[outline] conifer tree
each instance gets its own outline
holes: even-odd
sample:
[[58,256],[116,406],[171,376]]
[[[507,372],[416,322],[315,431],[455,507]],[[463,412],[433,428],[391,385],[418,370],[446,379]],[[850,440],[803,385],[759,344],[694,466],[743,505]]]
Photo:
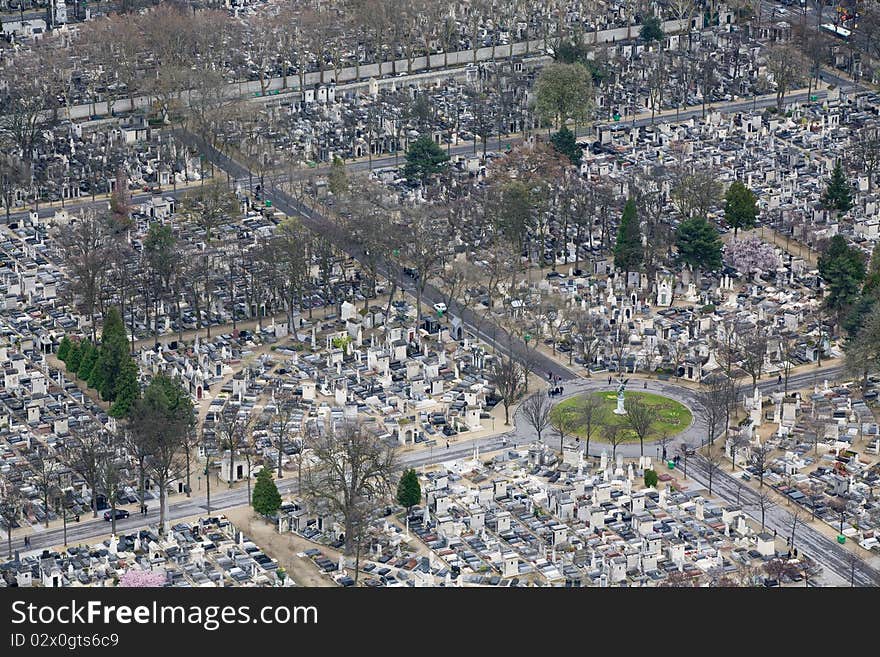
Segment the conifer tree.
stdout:
[[281,496],[274,481],[271,473],[268,468],[263,468],[257,475],[252,497],[252,506],[257,513],[264,516],[272,516],[277,512],[281,505]]
[[827,209],[832,209],[841,212],[846,212],[853,207],[852,188],[847,180],[840,160],[837,160],[830,179],[822,199],[822,205]]
[[638,269],[643,260],[643,251],[642,238],[634,200],[630,197],[625,206],[618,231],[616,244],[614,250],[614,263],[617,268],[627,273]]
[[414,469],[410,468],[403,473],[398,483],[396,499],[399,504],[407,509],[407,515],[411,508],[420,502],[421,498],[421,490],[417,474]]
[[60,342],[58,350],[56,355],[60,361],[65,362],[69,356],[72,347],[72,343],[67,335],[65,335]]

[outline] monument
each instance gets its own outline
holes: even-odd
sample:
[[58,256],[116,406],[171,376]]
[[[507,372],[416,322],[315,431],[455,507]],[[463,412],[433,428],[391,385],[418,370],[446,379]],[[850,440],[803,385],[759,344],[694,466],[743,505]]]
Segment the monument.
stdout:
[[627,413],[624,404],[624,391],[628,382],[628,379],[620,381],[617,392],[617,406],[612,413],[619,415],[626,415]]

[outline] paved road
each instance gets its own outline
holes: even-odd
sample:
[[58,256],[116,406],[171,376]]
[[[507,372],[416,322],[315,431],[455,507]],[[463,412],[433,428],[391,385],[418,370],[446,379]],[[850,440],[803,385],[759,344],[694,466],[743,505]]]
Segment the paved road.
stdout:
[[[460,317],[466,329],[497,349],[523,362],[527,360],[533,364],[534,372],[551,373],[565,380],[577,377],[576,373],[564,365],[558,363],[531,348],[521,339],[510,335],[503,329],[488,321],[482,321],[475,313],[452,301],[449,312]],[[324,235],[355,259],[360,261],[366,259],[361,246],[356,243],[330,219],[299,201],[272,183],[264,195],[272,200],[273,206],[290,216],[298,216],[305,226],[315,233]],[[252,177],[247,169],[230,157],[223,154],[191,133],[186,133],[182,140],[202,153],[216,166],[238,180]],[[414,294],[414,284],[407,276],[392,274],[387,268],[380,266],[377,271],[387,279],[397,278],[398,285],[410,294]],[[444,295],[433,285],[427,284],[422,295],[423,301],[429,305],[445,301]]]
[[[402,467],[415,467],[467,457],[473,454],[476,446],[483,453],[499,449],[505,444],[511,447],[531,443],[535,440],[534,430],[519,416],[515,428],[503,435],[462,441],[446,448],[442,442],[431,448],[403,454],[400,460]],[[795,537],[795,545],[843,581],[849,582],[852,568],[851,553],[808,525],[798,525]],[[754,506],[756,493],[726,472],[719,469],[713,476],[713,495],[731,504],[740,504],[757,522],[761,516]],[[676,440],[698,445],[705,433],[694,391],[676,384],[651,380],[647,390],[668,395],[697,410],[696,419]],[[87,543],[109,532],[109,523],[100,519],[87,519],[68,525],[68,544]],[[206,500],[200,497],[176,499],[168,504],[168,521],[173,522],[182,518],[207,513]],[[212,512],[246,504],[246,488],[229,490],[225,484],[215,484],[211,505]],[[788,507],[783,505],[767,511],[764,525],[770,530],[776,530],[781,537],[791,534]],[[30,551],[37,551],[63,543],[63,529],[54,529],[32,533]],[[880,572],[857,559],[853,576],[857,586],[880,585]],[[566,383],[567,397],[588,390],[602,389],[613,390],[616,385],[608,386],[606,380],[597,378]],[[132,531],[158,521],[158,509],[154,507],[146,519],[137,515],[117,522],[117,532]],[[705,460],[698,456],[688,459],[688,477],[705,487],[709,486]],[[297,492],[297,481],[294,474],[277,481],[279,491],[284,495]],[[638,444],[619,446],[620,451],[628,456],[638,455]],[[594,444],[590,450],[595,456],[608,446],[602,444]],[[13,550],[23,550],[23,539],[13,540]],[[544,439],[554,445],[552,436]]]
[[[852,560],[853,554],[809,525],[798,522],[793,547],[805,553],[846,582],[853,581],[856,586],[880,586],[880,572],[870,566],[860,559]],[[760,522],[760,511],[755,507],[758,494],[751,488],[742,484],[727,472],[720,470],[713,475],[712,495],[718,497],[731,504],[740,504],[748,514]],[[765,527],[770,531],[776,530],[780,537],[790,537],[792,530],[791,512],[795,505],[789,507],[783,504],[767,510],[765,516]],[[707,461],[700,455],[689,458],[687,466],[688,476],[708,488]]]

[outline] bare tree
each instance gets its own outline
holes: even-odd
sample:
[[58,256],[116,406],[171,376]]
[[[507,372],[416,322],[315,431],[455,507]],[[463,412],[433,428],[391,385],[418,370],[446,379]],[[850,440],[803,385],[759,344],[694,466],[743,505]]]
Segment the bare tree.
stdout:
[[754,392],[758,380],[763,372],[765,357],[767,352],[768,340],[765,334],[759,328],[743,336],[741,341],[743,358],[741,366],[743,370],[751,376],[752,382],[752,392]]
[[576,412],[570,408],[558,409],[551,419],[551,423],[556,432],[559,437],[560,443],[560,453],[563,453],[564,443],[565,438],[578,428],[578,422]]
[[487,375],[488,381],[495,389],[502,402],[505,412],[505,425],[509,425],[509,409],[526,391],[526,375],[521,364],[509,357],[500,355],[496,355],[490,365]]
[[69,288],[73,295],[73,300],[76,304],[89,319],[93,342],[96,338],[95,313],[98,303],[102,285],[107,268],[107,259],[106,248],[108,236],[105,221],[93,212],[89,211],[84,213],[78,218],[71,219],[70,223],[58,231],[58,239],[64,255],[65,264],[70,273]]
[[758,471],[759,487],[763,489],[764,481],[764,474],[769,462],[773,449],[765,443],[751,447],[750,452],[749,461],[750,465]]
[[704,411],[703,417],[706,424],[707,435],[705,444],[712,445],[723,430],[728,409],[728,380],[721,376],[714,376],[707,382],[702,384],[698,396],[699,401]]
[[591,438],[596,430],[607,423],[607,411],[601,399],[588,393],[581,397],[574,409],[574,413],[578,424],[582,429],[586,442],[585,449],[588,459]]
[[521,405],[521,410],[528,424],[536,431],[539,442],[542,442],[542,434],[551,424],[551,411],[553,406],[544,391],[539,391],[534,393],[523,401]]
[[93,512],[93,517],[97,517],[97,508],[96,497],[101,464],[108,455],[108,450],[106,438],[98,428],[91,427],[71,431],[71,437],[66,445],[62,458],[66,466],[79,475],[90,489],[90,505]]
[[638,437],[640,445],[640,454],[644,456],[644,442],[649,439],[652,434],[652,426],[657,418],[657,411],[642,400],[639,396],[630,395],[625,398],[624,405],[627,414],[623,418],[627,427]]
[[796,533],[798,528],[805,523],[805,511],[799,504],[795,504],[791,509],[786,512],[786,517],[785,519],[786,527],[789,531],[788,542],[790,550],[795,550],[795,545]]
[[[235,474],[235,465],[236,455],[247,448],[253,428],[254,418],[241,409],[237,405],[227,401],[227,405],[221,412],[217,426],[221,449],[230,451],[230,463],[229,474],[227,482],[230,489],[233,485]],[[247,472],[246,476],[249,481],[251,473]]]
[[12,532],[21,516],[23,501],[19,486],[5,479],[0,480],[0,519],[5,527],[7,535],[7,554],[9,559],[12,559],[13,554],[12,549]]
[[873,190],[873,185],[875,174],[880,166],[880,125],[866,125],[859,129],[852,142],[852,159],[857,168],[864,172],[868,180],[868,190],[870,194]]
[[753,501],[747,503],[748,506],[756,509],[760,514],[761,526],[760,531],[764,532],[766,513],[777,505],[770,492],[765,490],[757,491]]
[[344,422],[313,438],[311,442],[311,452],[315,465],[305,471],[303,479],[303,492],[313,505],[324,508],[342,517],[345,529],[345,550],[347,554],[355,554],[356,561],[354,578],[357,583],[362,543],[369,516],[387,500],[394,484],[396,464],[395,453],[388,445],[362,425],[354,422]]
[[97,486],[105,496],[110,506],[111,513],[110,517],[111,527],[111,533],[116,534],[116,510],[119,498],[120,489],[123,484],[122,468],[118,459],[113,454],[108,454],[99,465],[97,482]]
[[[207,305],[207,337],[210,338],[211,330],[211,301],[213,294],[210,262],[211,248],[220,226],[225,222],[235,220],[239,214],[239,203],[234,194],[230,192],[220,180],[213,180],[190,191],[183,197],[181,205],[181,214],[204,232],[204,241],[205,247],[200,256],[201,274],[202,282]],[[201,328],[201,318],[198,307],[195,308],[197,327]],[[198,300],[197,292],[193,297]]]
[[808,69],[799,50],[792,45],[773,45],[770,50],[767,60],[767,70],[772,76],[776,89],[777,110],[781,110],[786,92],[797,85],[801,80],[803,71]]
[[604,438],[612,447],[612,459],[616,459],[616,450],[618,446],[626,442],[628,437],[626,427],[613,421],[606,419],[606,423],[602,425],[602,434]]
[[715,474],[720,470],[721,462],[721,455],[720,451],[710,444],[706,452],[705,457],[708,488],[708,494],[712,496],[712,487]]
[[720,200],[722,188],[716,172],[709,169],[698,169],[690,170],[684,169],[678,173],[671,191],[671,198],[676,208],[685,218],[694,217],[705,217],[710,209]]
[[52,493],[57,487],[57,482],[60,466],[59,462],[38,446],[29,461],[33,473],[32,482],[42,501],[45,515],[44,522],[44,527],[49,528],[49,513],[50,507],[49,500]]
[[146,461],[153,449],[151,432],[145,431],[147,427],[139,422],[133,423],[130,418],[124,430],[122,443],[131,460],[133,460],[138,472],[138,495],[141,506],[145,505]]
[[751,442],[748,435],[741,431],[737,431],[729,437],[730,443],[731,461],[732,459],[731,471],[735,471],[736,463],[736,456],[739,451],[747,447]]

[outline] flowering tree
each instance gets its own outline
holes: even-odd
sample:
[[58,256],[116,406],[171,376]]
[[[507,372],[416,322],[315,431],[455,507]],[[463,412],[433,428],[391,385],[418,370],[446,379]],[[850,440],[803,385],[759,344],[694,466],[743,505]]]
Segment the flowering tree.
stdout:
[[742,239],[732,241],[725,247],[725,262],[750,278],[758,271],[767,271],[775,269],[778,265],[779,259],[775,252],[774,247],[755,236],[749,236]]
[[163,587],[166,582],[166,578],[164,572],[154,571],[148,571],[136,569],[129,569],[123,575],[119,583],[119,587],[134,587],[138,588],[159,587]]

